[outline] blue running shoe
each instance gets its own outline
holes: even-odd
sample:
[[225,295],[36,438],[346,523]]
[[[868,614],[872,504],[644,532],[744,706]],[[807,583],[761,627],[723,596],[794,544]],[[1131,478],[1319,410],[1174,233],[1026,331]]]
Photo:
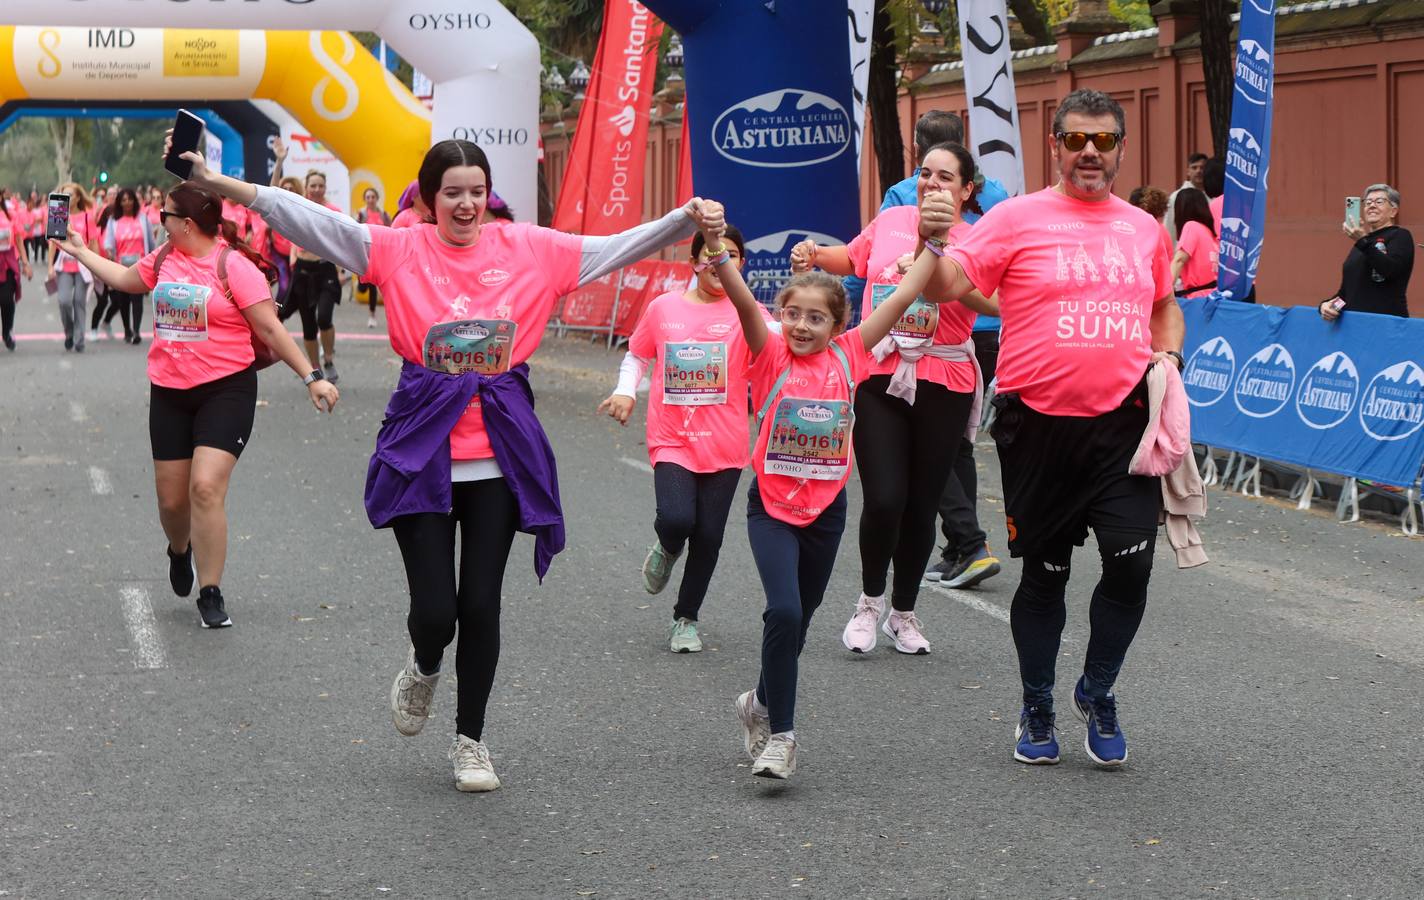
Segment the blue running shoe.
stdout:
[[1015,760],[1023,763],[1039,765],[1050,765],[1059,763],[1059,747],[1055,732],[1055,716],[1052,711],[1039,706],[1023,707],[1016,730],[1016,739],[1017,743],[1014,753]]
[[1093,700],[1083,690],[1083,679],[1080,678],[1074,689],[1073,698],[1075,709],[1086,725],[1085,749],[1095,763],[1104,767],[1116,767],[1122,765],[1127,756],[1126,740],[1118,721],[1115,695],[1109,691],[1103,699]]

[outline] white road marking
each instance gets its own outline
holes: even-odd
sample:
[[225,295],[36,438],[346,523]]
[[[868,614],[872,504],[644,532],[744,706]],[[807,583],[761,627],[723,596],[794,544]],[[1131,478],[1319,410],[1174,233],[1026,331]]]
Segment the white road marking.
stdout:
[[653,467],[647,463],[640,460],[627,457],[620,457],[619,461],[624,464],[640,471],[651,474],[653,471]]
[[70,361],[66,359],[59,360],[59,368],[63,371],[68,371],[73,369],[73,365]]
[[87,418],[87,414],[83,405],[75,401],[71,401],[69,405],[70,413],[70,417],[73,422],[82,422]]
[[91,466],[88,471],[92,489],[94,494],[100,496],[110,495],[112,492],[112,487],[110,479],[106,471],[96,466]]
[[953,599],[975,610],[990,616],[1006,624],[1010,623],[1010,614],[1007,609],[991,602],[980,599],[969,592],[951,589],[934,582],[924,582],[921,587],[928,587]]
[[136,652],[134,659],[135,667],[141,669],[158,669],[167,667],[167,661],[147,590],[140,585],[121,588],[124,619]]

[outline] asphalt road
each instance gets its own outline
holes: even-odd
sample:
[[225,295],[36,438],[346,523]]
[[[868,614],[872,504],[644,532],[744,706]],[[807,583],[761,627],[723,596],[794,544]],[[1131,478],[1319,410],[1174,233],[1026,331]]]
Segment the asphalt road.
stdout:
[[[361,504],[365,466],[397,366],[383,340],[340,341],[342,405],[330,419],[314,412],[290,372],[263,372],[256,429],[229,493],[230,555],[223,586],[235,628],[201,631],[192,601],[170,595],[153,494],[143,350],[99,340],[82,356],[62,352],[54,309],[33,284],[19,311],[20,347],[0,364],[0,897],[1008,897],[1420,897],[1424,863],[1419,844],[1424,762],[1417,750],[1424,682],[1424,548],[1380,520],[1354,525],[1213,489],[1205,535],[1212,565],[1179,573],[1162,544],[1145,621],[1118,686],[1132,756],[1124,770],[1103,773],[1088,764],[1067,698],[1086,640],[1086,602],[1096,567],[1091,545],[1077,557],[1060,678],[1062,765],[1035,769],[1011,760],[1019,688],[1007,617],[1018,564],[973,592],[926,589],[920,611],[935,652],[913,659],[881,647],[864,659],[843,651],[838,636],[860,588],[853,530],[802,659],[799,773],[785,786],[750,777],[730,704],[757,675],[762,600],[738,499],[703,620],[708,651],[676,657],[664,645],[673,592],[649,598],[637,574],[651,531],[653,497],[640,430],[594,416],[619,358],[578,339],[548,339],[533,366],[540,413],[558,454],[570,543],[541,587],[532,574],[532,539],[518,538],[505,584],[503,654],[486,733],[504,788],[486,796],[455,792],[445,754],[453,727],[453,676],[441,683],[434,719],[419,738],[401,738],[390,724],[386,691],[406,652],[404,578],[393,537],[370,529]],[[982,445],[983,516],[995,544],[1003,542],[992,446]],[[347,303],[337,311],[340,330],[366,338],[364,309]]]

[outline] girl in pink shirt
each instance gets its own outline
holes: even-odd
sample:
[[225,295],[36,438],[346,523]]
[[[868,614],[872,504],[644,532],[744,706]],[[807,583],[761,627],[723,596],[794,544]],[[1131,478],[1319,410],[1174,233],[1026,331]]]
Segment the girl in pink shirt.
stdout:
[[[655,540],[641,567],[645,590],[658,595],[669,581],[673,565],[687,546],[688,557],[668,637],[672,652],[699,652],[703,645],[698,630],[699,614],[718,559],[726,521],[740,475],[748,460],[747,376],[748,354],[736,308],[728,298],[714,267],[698,260],[706,239],[699,233],[691,244],[697,284],[685,291],[665,293],[652,300],[633,331],[617,388],[598,408],[626,426],[635,404],[636,388],[650,361],[656,377],[650,391],[646,431],[656,499]],[[729,225],[726,229],[727,249],[738,267],[745,263],[744,242],[740,231]]]
[[[519,222],[486,228],[491,171],[483,150],[468,141],[444,140],[430,148],[419,170],[419,188],[434,221],[400,229],[359,222],[285,191],[242,183],[210,171],[195,152],[183,156],[194,163],[193,177],[262,214],[274,229],[382,289],[392,347],[404,361],[400,385],[392,396],[368,478],[367,511],[376,527],[392,526],[402,554],[411,598],[408,625],[412,647],[391,688],[392,719],[400,733],[414,736],[426,724],[445,649],[458,632],[456,667],[459,677],[456,736],[449,751],[458,790],[487,792],[500,786],[483,737],[486,708],[498,662],[500,605],[504,570],[516,530],[534,533],[538,574],[563,542],[552,453],[535,416],[525,363],[538,347],[559,297],[584,283],[691,235],[701,206],[697,199],[654,222],[609,237],[583,237]],[[386,472],[399,472],[401,487],[381,479]],[[462,546],[456,570],[456,535]]]
[[83,244],[74,230],[63,244],[52,241],[117,291],[130,295],[154,292],[154,338],[147,357],[151,388],[149,426],[160,518],[168,543],[170,585],[178,596],[187,596],[193,588],[195,555],[199,595],[197,603],[203,628],[225,627],[231,624],[220,588],[226,553],[227,524],[224,501],[232,472],[252,433],[257,388],[253,339],[264,341],[305,382],[313,405],[330,410],[339,399],[336,389],[307,366],[305,358],[276,317],[267,282],[257,265],[260,257],[237,236],[233,224],[221,216],[221,199],[191,181],[170,190],[161,216],[169,242],[128,265],[105,258]]
[[[915,611],[919,587],[934,548],[936,512],[961,439],[973,439],[970,419],[984,390],[971,336],[976,311],[995,316],[998,308],[975,291],[959,302],[937,306],[920,299],[872,352],[870,375],[857,394],[855,444],[864,501],[858,530],[862,567],[862,592],[841,637],[845,647],[855,653],[873,651],[885,604],[889,568],[894,564],[891,610],[881,627],[899,653],[925,655],[931,650]],[[867,316],[901,279],[901,261],[920,247],[918,206],[897,206],[880,213],[848,247],[819,247],[809,240],[793,249],[793,260],[802,265],[812,264],[837,275],[856,275],[866,280],[862,309]],[[943,191],[953,198],[957,220],[962,208],[980,212],[974,197],[976,166],[971,154],[958,143],[941,143],[926,151],[919,171],[917,194],[921,200],[927,191]],[[960,220],[948,231],[948,242],[955,245],[966,237],[971,227]]]
[[28,279],[33,275],[24,242],[27,238],[23,208],[17,204],[14,208],[7,207],[8,191],[0,187],[0,335],[8,352],[16,349],[12,334],[15,308],[20,298],[22,279]]
[[[363,208],[357,212],[356,220],[362,224],[372,223],[390,226],[392,222],[391,218],[379,205],[379,192],[373,187],[368,187],[363,193]],[[379,290],[373,284],[358,282],[357,288],[366,292],[368,303],[368,329],[377,328],[376,310],[379,300]]]
[[[118,191],[112,208],[114,212],[108,220],[103,232],[102,246],[106,257],[127,267],[133,265],[154,249],[151,233],[146,220],[140,216],[137,194],[131,188],[122,188]],[[144,299],[143,294],[133,294],[111,287],[108,297],[111,307],[110,320],[115,310],[121,316],[125,333],[124,342],[135,345],[141,343],[141,327]]]
[[[753,761],[753,775],[785,779],[796,769],[796,745],[793,725],[799,658],[812,615],[821,602],[831,574],[846,515],[845,485],[850,473],[852,449],[833,437],[838,430],[852,430],[854,389],[872,370],[868,351],[889,335],[922,291],[937,261],[936,255],[924,251],[860,327],[844,332],[849,311],[841,281],[821,272],[795,275],[778,295],[782,334],[774,336],[762,318],[759,305],[725,252],[712,260],[737,311],[752,359],[750,377],[758,430],[751,461],[756,475],[748,494],[748,535],[766,595],[760,677],[756,688],[736,698],[745,749]],[[710,254],[720,250],[718,210],[707,212],[704,226]],[[784,438],[775,449],[768,443],[779,429]]]
[[1190,298],[1209,295],[1216,285],[1218,268],[1219,238],[1215,228],[1215,220],[1204,192],[1194,188],[1185,188],[1178,192],[1174,208],[1174,219],[1178,231],[1176,248],[1172,261],[1172,277],[1174,284],[1180,282],[1181,287],[1177,294]]

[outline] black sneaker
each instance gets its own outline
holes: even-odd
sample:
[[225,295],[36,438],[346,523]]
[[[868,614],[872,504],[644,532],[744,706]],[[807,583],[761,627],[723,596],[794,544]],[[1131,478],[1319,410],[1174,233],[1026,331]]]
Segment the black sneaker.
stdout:
[[220,628],[232,626],[232,622],[225,610],[223,598],[220,589],[216,586],[207,586],[200,589],[197,605],[204,628]]
[[74,346],[73,337],[66,337],[64,344],[64,349],[67,351],[72,350]]
[[185,597],[191,594],[195,578],[191,541],[183,554],[174,554],[170,547],[166,549],[170,565],[170,584],[176,596]]
[[326,380],[334,384],[340,379],[333,360],[327,358],[324,362],[323,368]]
[[942,557],[937,563],[925,572],[924,579],[931,582],[940,582],[958,573],[966,565],[963,561]]

